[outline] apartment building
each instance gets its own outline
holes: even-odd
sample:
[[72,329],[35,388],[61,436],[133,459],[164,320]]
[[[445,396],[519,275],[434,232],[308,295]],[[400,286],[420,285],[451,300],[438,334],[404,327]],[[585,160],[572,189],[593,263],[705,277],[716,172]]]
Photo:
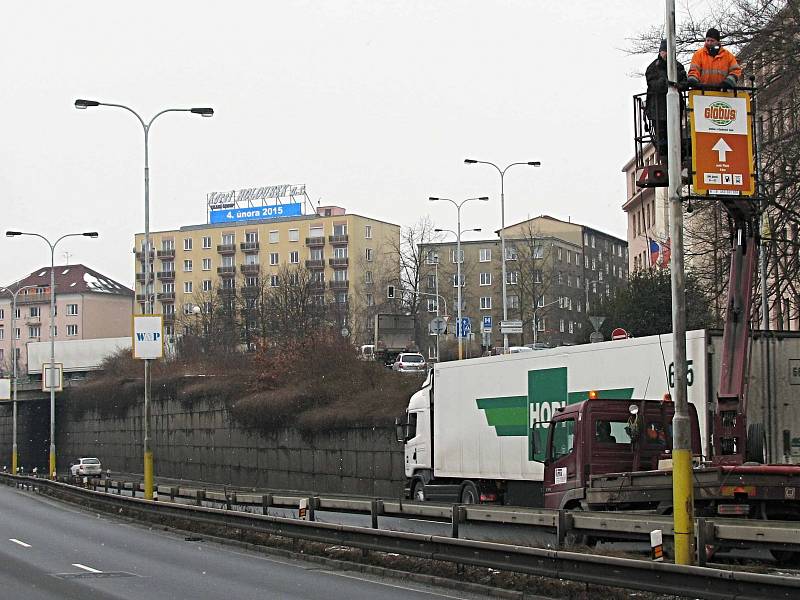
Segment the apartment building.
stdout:
[[[541,216],[505,228],[508,319],[523,321],[523,333],[509,335],[509,344],[517,345],[535,342],[556,346],[573,344],[585,337],[586,307],[603,296],[609,297],[627,278],[627,243],[623,240],[587,226],[546,216]],[[503,318],[501,240],[462,240],[460,258],[455,241],[423,244],[420,248],[422,258],[421,285],[423,293],[440,295],[445,298],[450,316],[456,315],[458,290],[457,261],[461,259],[462,316],[470,318],[473,335],[484,347],[503,345],[500,323]],[[430,296],[422,304],[421,319],[429,319],[445,307],[438,307],[436,296]],[[431,356],[435,355],[435,338],[421,342]]]
[[[322,303],[332,303],[343,317],[341,325],[356,343],[367,343],[372,314],[385,299],[386,281],[397,281],[399,268],[400,226],[347,212],[344,207],[322,206],[314,214],[260,220],[183,226],[178,229],[151,233],[151,282],[149,291],[156,314],[164,314],[165,336],[181,335],[181,315],[189,315],[198,302],[199,292],[240,291],[245,295],[264,286],[277,287],[281,285],[280,275],[283,270],[304,269],[309,272],[314,286],[319,290],[314,299]],[[144,236],[138,233],[135,240],[138,313],[143,312],[145,303]]]
[[[133,290],[82,264],[55,266],[55,340],[59,341],[122,337],[131,335],[131,319],[133,311]],[[13,298],[11,292],[0,292],[0,371],[6,374],[13,370],[11,345],[13,335],[16,347],[18,372],[21,376],[28,371],[27,343],[49,340],[51,290],[50,285],[50,266],[35,270],[19,281],[4,287],[12,291],[19,290],[16,303],[16,314],[12,314]]]

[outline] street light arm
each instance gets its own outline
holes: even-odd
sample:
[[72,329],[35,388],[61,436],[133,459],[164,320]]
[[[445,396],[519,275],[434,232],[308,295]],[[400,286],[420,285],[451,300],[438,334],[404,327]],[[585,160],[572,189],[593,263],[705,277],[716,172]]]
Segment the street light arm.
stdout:
[[138,120],[142,126],[145,131],[148,128],[149,124],[146,124],[142,117],[133,109],[125,105],[113,103],[98,102],[98,106],[104,106],[121,108],[133,114]]
[[489,165],[495,168],[502,176],[504,172],[500,167],[494,163],[487,161],[476,160],[470,159],[465,159],[465,164],[484,164]]

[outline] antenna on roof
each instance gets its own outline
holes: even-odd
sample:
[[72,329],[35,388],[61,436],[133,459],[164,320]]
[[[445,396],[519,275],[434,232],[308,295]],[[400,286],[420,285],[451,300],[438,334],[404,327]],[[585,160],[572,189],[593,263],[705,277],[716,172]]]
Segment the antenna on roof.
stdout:
[[63,254],[67,263],[64,264],[69,265],[69,260],[71,255],[73,254],[68,251],[65,251]]

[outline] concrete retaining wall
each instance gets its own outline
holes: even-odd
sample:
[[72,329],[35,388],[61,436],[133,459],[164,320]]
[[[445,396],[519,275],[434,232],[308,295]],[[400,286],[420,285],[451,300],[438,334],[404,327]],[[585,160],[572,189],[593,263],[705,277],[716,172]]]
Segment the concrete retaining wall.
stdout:
[[[245,429],[232,422],[225,406],[215,401],[197,400],[188,406],[174,400],[157,401],[152,404],[151,436],[157,476],[251,487],[398,497],[403,485],[403,447],[395,441],[393,427],[362,427],[304,434],[292,429],[283,429],[267,434]],[[97,456],[111,472],[142,473],[142,408],[139,404],[120,417],[103,416],[93,411],[77,417],[58,405],[56,419],[57,431],[56,442],[59,471],[67,471],[70,461],[81,456]],[[49,444],[49,401],[19,403],[18,440],[20,463],[29,472],[33,466],[46,469]],[[12,409],[9,403],[0,406],[0,467],[11,464],[12,428]]]

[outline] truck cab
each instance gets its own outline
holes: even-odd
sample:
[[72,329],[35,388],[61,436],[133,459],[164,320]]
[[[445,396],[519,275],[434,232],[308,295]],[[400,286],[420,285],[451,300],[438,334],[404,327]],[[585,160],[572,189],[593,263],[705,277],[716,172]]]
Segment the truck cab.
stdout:
[[[593,399],[590,393],[590,399],[558,409],[549,423],[539,424],[548,429],[545,452],[544,495],[546,508],[575,508],[586,503],[586,489],[594,476],[635,471],[649,471],[671,468],[673,402],[666,401]],[[693,454],[699,455],[701,446],[697,415],[694,405],[690,405]]]

